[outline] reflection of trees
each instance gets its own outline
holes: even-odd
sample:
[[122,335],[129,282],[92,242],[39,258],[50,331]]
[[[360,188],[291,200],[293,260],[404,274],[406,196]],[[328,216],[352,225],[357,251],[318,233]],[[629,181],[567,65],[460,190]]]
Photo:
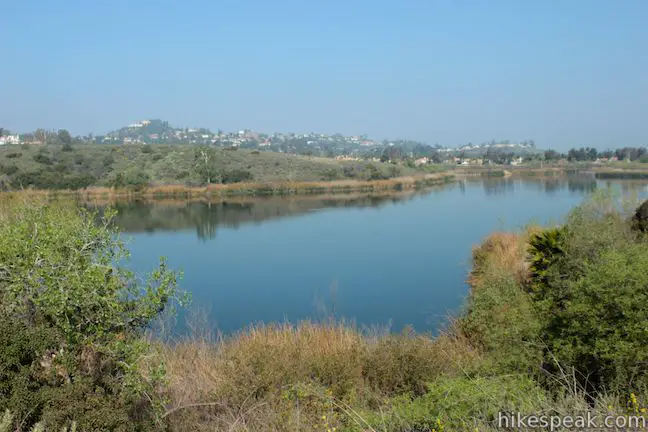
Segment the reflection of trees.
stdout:
[[514,192],[515,188],[514,184],[514,180],[509,179],[493,178],[489,178],[483,180],[484,191],[487,196],[502,195]]
[[596,179],[570,179],[567,181],[568,190],[571,192],[585,193],[589,193],[595,191],[597,187]]
[[180,230],[194,228],[198,237],[206,240],[215,238],[218,227],[223,226],[236,228],[245,223],[258,222],[283,217],[301,215],[318,209],[344,207],[375,207],[387,204],[406,201],[427,191],[416,193],[411,192],[396,194],[333,197],[327,198],[262,198],[244,201],[228,201],[215,203],[195,202],[138,202],[116,203],[111,206],[118,211],[115,222],[125,232],[147,232]]
[[564,188],[564,183],[562,180],[558,179],[547,179],[543,181],[544,185],[544,189],[545,193],[549,195],[553,195],[558,191],[563,188]]

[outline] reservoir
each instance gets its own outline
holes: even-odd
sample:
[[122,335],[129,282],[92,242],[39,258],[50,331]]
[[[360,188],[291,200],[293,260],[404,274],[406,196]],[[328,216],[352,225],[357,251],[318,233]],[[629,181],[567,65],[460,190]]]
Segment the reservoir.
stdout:
[[180,287],[192,294],[190,311],[180,314],[174,328],[179,332],[187,330],[186,315],[198,316],[213,331],[228,333],[259,323],[312,320],[342,319],[359,327],[382,327],[397,332],[410,325],[417,331],[435,333],[447,322],[447,318],[460,312],[469,289],[465,281],[470,269],[471,249],[493,231],[519,231],[529,224],[553,225],[560,222],[570,210],[597,189],[612,188],[616,193],[638,198],[648,195],[647,182],[605,181],[579,177],[574,178],[531,180],[505,178],[465,180],[432,189],[410,193],[302,197],[234,198],[219,203],[171,201],[121,203],[113,205],[119,210],[117,221],[132,253],[128,266],[140,274],[153,269],[161,256],[167,257],[170,267],[183,272]]

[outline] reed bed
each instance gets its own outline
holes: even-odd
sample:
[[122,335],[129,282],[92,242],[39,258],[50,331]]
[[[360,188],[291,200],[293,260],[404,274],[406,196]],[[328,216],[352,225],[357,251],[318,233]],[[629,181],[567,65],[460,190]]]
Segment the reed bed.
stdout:
[[63,197],[74,197],[86,200],[98,198],[106,199],[163,198],[172,197],[186,199],[202,197],[212,199],[218,199],[224,197],[249,196],[278,196],[301,195],[316,195],[342,193],[414,190],[423,187],[447,183],[453,180],[453,176],[445,174],[427,174],[422,176],[411,176],[382,180],[368,181],[346,180],[322,182],[283,182],[249,183],[215,184],[197,187],[177,184],[154,185],[140,189],[118,189],[103,187],[94,187],[78,190],[26,190],[25,193],[31,196],[41,196],[46,198]]

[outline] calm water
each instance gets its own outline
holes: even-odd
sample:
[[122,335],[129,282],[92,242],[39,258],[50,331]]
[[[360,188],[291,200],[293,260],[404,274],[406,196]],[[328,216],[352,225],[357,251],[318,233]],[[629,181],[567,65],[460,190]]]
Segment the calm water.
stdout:
[[362,326],[387,325],[397,331],[410,324],[419,331],[436,331],[448,315],[459,311],[468,290],[465,281],[470,264],[471,248],[494,230],[516,230],[533,221],[544,224],[558,222],[593,189],[609,186],[630,193],[646,194],[646,183],[604,182],[587,179],[532,181],[497,179],[464,182],[413,195],[327,200],[310,198],[301,200],[275,198],[214,204],[194,203],[120,204],[118,222],[131,238],[132,268],[144,272],[153,268],[161,255],[167,256],[171,266],[185,273],[180,285],[193,294],[193,306],[207,314],[211,326],[228,333],[253,323],[318,319],[333,315],[351,320]]

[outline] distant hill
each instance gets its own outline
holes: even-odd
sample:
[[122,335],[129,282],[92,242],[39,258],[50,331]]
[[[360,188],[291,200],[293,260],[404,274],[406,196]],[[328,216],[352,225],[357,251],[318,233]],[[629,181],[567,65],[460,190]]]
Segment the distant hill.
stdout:
[[416,158],[438,156],[434,159],[441,160],[453,157],[467,157],[476,158],[495,153],[512,153],[517,157],[542,153],[543,151],[535,148],[535,143],[531,140],[514,143],[507,140],[484,143],[475,145],[469,144],[456,147],[443,147],[439,145],[432,145],[412,140],[385,140],[381,142],[369,139],[366,135],[346,136],[339,134],[332,135],[312,133],[303,134],[287,133],[258,133],[247,129],[228,133],[222,131],[214,132],[205,128],[179,128],[171,126],[169,122],[158,119],[151,119],[136,122],[109,133],[105,136],[94,137],[95,142],[107,144],[180,144],[211,145],[219,147],[236,147],[274,152],[330,157],[341,156],[368,157],[382,157],[385,153],[398,158],[407,157]]

